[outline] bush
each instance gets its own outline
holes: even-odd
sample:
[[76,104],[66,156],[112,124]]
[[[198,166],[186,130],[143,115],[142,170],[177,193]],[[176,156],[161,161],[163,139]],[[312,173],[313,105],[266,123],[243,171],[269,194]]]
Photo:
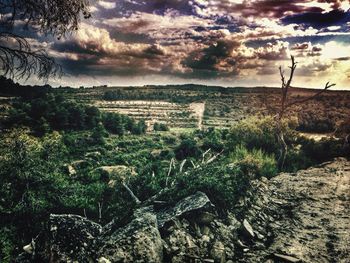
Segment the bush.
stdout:
[[181,160],[185,159],[189,157],[197,158],[200,156],[201,152],[200,148],[198,146],[196,141],[192,138],[188,137],[188,138],[182,140],[180,144],[174,150],[176,158],[179,160]]
[[189,169],[186,173],[174,175],[176,183],[174,188],[170,190],[163,195],[163,200],[169,200],[173,202],[199,191],[205,192],[211,200],[221,212],[225,212],[229,209],[234,208],[242,197],[245,196],[250,188],[250,180],[264,176],[270,178],[277,174],[277,165],[273,155],[269,155],[260,150],[249,150],[243,146],[237,146],[229,157],[218,159],[214,162],[197,169]]
[[336,157],[345,156],[349,156],[349,153],[344,146],[344,145],[343,141],[338,139],[332,138],[325,138],[317,142],[317,141],[312,140],[304,140],[301,147],[301,151],[309,158],[311,159],[313,163],[318,163],[327,161]]
[[[273,117],[267,117],[261,118],[255,117],[251,117],[238,123],[232,127],[227,135],[228,144],[227,147],[230,150],[234,150],[236,146],[241,145],[245,146],[248,150],[256,149],[260,149],[267,153],[277,155],[279,151],[280,147],[277,140],[276,135],[276,131],[275,122]],[[283,128],[287,144],[290,145],[296,144],[297,136],[296,130],[291,129],[295,127],[295,123],[289,120],[283,123]]]
[[224,161],[217,161],[219,162],[212,163],[202,168],[190,170],[184,174],[177,174],[175,178],[176,182],[175,187],[171,189],[162,195],[161,199],[166,200],[173,203],[198,191],[201,191],[207,194],[210,199],[220,212],[226,213],[228,209],[233,208],[239,202],[240,198],[246,194],[250,186],[249,177],[241,174],[235,167],[230,166]]
[[207,129],[209,130],[204,133],[203,143],[202,147],[204,150],[211,149],[215,151],[219,152],[224,149],[224,144],[222,138],[222,131],[214,129]]
[[236,147],[230,155],[231,165],[236,166],[240,170],[242,174],[251,178],[261,177],[265,177],[270,178],[276,175],[278,171],[277,164],[274,156],[272,155],[265,154],[262,150],[258,150],[254,149],[250,151],[246,148],[241,145]]
[[158,122],[154,123],[154,131],[169,131],[169,129],[167,125],[163,123],[159,123]]

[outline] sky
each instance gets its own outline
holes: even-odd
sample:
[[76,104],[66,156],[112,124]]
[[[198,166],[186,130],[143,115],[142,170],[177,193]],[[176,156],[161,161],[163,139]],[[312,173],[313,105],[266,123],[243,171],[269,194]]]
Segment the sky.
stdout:
[[190,83],[227,86],[280,86],[279,66],[285,67],[287,75],[291,55],[295,56],[298,63],[292,86],[315,88],[323,88],[326,82],[336,83],[338,89],[350,89],[350,1],[324,0],[252,0],[189,0],[103,0],[91,4],[92,19],[83,20],[78,31],[59,40],[39,35],[29,36],[34,45],[43,46],[63,67],[65,74],[61,79],[49,80],[51,85],[89,86],[96,85],[123,86],[157,84],[179,84]]

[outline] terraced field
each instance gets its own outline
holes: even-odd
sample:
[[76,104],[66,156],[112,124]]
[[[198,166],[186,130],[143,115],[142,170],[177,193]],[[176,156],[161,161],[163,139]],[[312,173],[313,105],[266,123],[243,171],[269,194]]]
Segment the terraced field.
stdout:
[[[181,85],[177,86],[155,86],[133,87],[100,87],[80,89],[69,89],[65,91],[67,96],[79,101],[95,105],[104,111],[117,112],[129,115],[137,119],[143,119],[151,125],[156,122],[166,123],[169,127],[178,128],[206,128],[210,127],[221,128],[228,128],[238,121],[253,115],[260,115],[275,114],[279,107],[280,90],[275,88],[258,87],[254,88],[228,88],[212,86],[190,85]],[[315,99],[293,107],[287,114],[298,119],[300,130],[308,132],[332,132],[338,129],[350,115],[350,92],[344,91],[328,91]],[[298,88],[290,90],[289,98],[291,101],[304,99],[315,94],[315,90]]]
[[98,100],[92,104],[100,109],[100,110],[108,112],[115,112],[127,115],[137,120],[145,120],[149,126],[153,125],[155,122],[162,123],[166,123],[169,127],[196,128],[200,128],[204,110],[204,103],[181,104],[162,101],[127,100],[113,101],[108,101]]

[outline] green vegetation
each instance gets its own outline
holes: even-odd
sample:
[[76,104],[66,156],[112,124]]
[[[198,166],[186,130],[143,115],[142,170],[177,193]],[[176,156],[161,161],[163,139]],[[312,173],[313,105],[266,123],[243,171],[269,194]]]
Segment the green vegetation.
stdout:
[[[143,203],[160,192],[159,200],[174,202],[199,190],[205,192],[216,206],[223,214],[237,206],[249,191],[252,180],[258,180],[262,177],[270,178],[278,174],[277,159],[279,148],[275,135],[275,123],[272,117],[253,117],[237,123],[230,129],[220,130],[212,128],[205,130],[187,130],[187,132],[175,132],[159,122],[154,125],[155,132],[146,133],[145,121],[137,121],[120,114],[100,112],[97,108],[75,102],[49,90],[33,92],[30,97],[22,96],[13,102],[0,137],[0,219],[2,223],[0,227],[0,262],[9,262],[32,237],[36,236],[50,213],[75,213],[103,223],[113,220],[120,221],[128,220],[136,205],[125,188],[125,183]],[[345,154],[340,140],[330,139],[317,142],[299,136],[295,129],[298,124],[294,121],[284,122],[283,127],[289,149],[285,169],[287,171],[295,171]]]
[[146,129],[146,124],[142,121],[137,123],[132,119],[127,116],[116,113],[102,113],[97,107],[80,104],[74,101],[65,99],[62,95],[58,95],[49,91],[36,94],[36,96],[31,98],[21,97],[14,101],[10,110],[9,115],[4,124],[5,127],[24,126],[28,127],[38,136],[42,136],[51,131],[72,131],[89,130],[93,129],[97,130],[101,130],[100,124],[101,122],[106,130],[113,134],[122,135],[126,133],[141,134],[145,133]]
[[165,124],[164,123],[160,123],[156,122],[155,124],[154,122],[154,131],[169,131],[169,127]]

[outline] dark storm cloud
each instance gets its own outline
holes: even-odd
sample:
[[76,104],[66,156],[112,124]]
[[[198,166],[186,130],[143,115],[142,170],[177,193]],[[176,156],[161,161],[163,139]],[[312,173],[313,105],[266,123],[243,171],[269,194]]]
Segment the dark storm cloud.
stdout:
[[[299,43],[303,43],[310,42],[314,44],[323,44],[332,41],[345,44],[350,44],[350,36],[346,34],[342,35],[334,34],[330,34],[326,35],[317,35],[295,36],[280,38],[276,38],[275,40],[283,41],[288,42],[291,46],[295,45]],[[256,40],[251,40],[246,42],[247,47],[256,48],[263,46],[272,41],[270,40],[266,40],[254,39]]]
[[100,50],[98,50],[90,48],[86,48],[86,46],[81,46],[78,42],[72,41],[67,41],[65,42],[55,42],[51,47],[52,50],[54,51],[61,52],[74,53],[80,55],[86,54],[89,55],[99,55],[101,56],[106,54]]
[[190,54],[186,59],[182,61],[183,65],[193,70],[192,73],[197,76],[208,77],[212,77],[215,75],[221,74],[220,73],[217,66],[221,62],[225,61],[227,63],[231,66],[235,66],[235,61],[232,59],[230,59],[232,51],[234,48],[239,46],[239,43],[231,41],[230,42],[221,40],[200,51],[195,51]]
[[233,2],[229,0],[218,0],[216,1],[212,1],[216,8],[220,10],[224,10],[229,13],[235,13],[240,12],[243,18],[249,16],[256,17],[263,17],[280,18],[284,16],[289,13],[314,12],[321,12],[324,10],[319,7],[308,6],[304,6],[305,0],[297,0],[293,1],[287,0],[270,0],[248,1],[244,1],[238,4]]
[[139,33],[141,34],[139,34],[131,32],[123,32],[119,30],[114,28],[110,28],[110,30],[109,30],[111,38],[116,39],[125,43],[131,43],[129,44],[136,43],[152,44],[154,43],[154,39],[153,39],[149,36],[146,34]]
[[332,26],[346,26],[347,22],[350,22],[350,12],[341,10],[332,10],[332,11],[325,13],[307,12],[286,17],[281,20],[285,24],[301,24],[307,27],[311,26],[311,27],[319,29],[326,28]]
[[162,15],[169,10],[175,10],[184,15],[193,15],[195,6],[201,6],[190,1],[186,0],[146,0],[148,1],[140,0],[118,0],[120,1],[115,0],[116,6],[114,9],[104,10],[100,10],[100,14],[101,14],[106,18],[124,17],[129,15],[135,12],[142,12],[154,14],[158,14]]

